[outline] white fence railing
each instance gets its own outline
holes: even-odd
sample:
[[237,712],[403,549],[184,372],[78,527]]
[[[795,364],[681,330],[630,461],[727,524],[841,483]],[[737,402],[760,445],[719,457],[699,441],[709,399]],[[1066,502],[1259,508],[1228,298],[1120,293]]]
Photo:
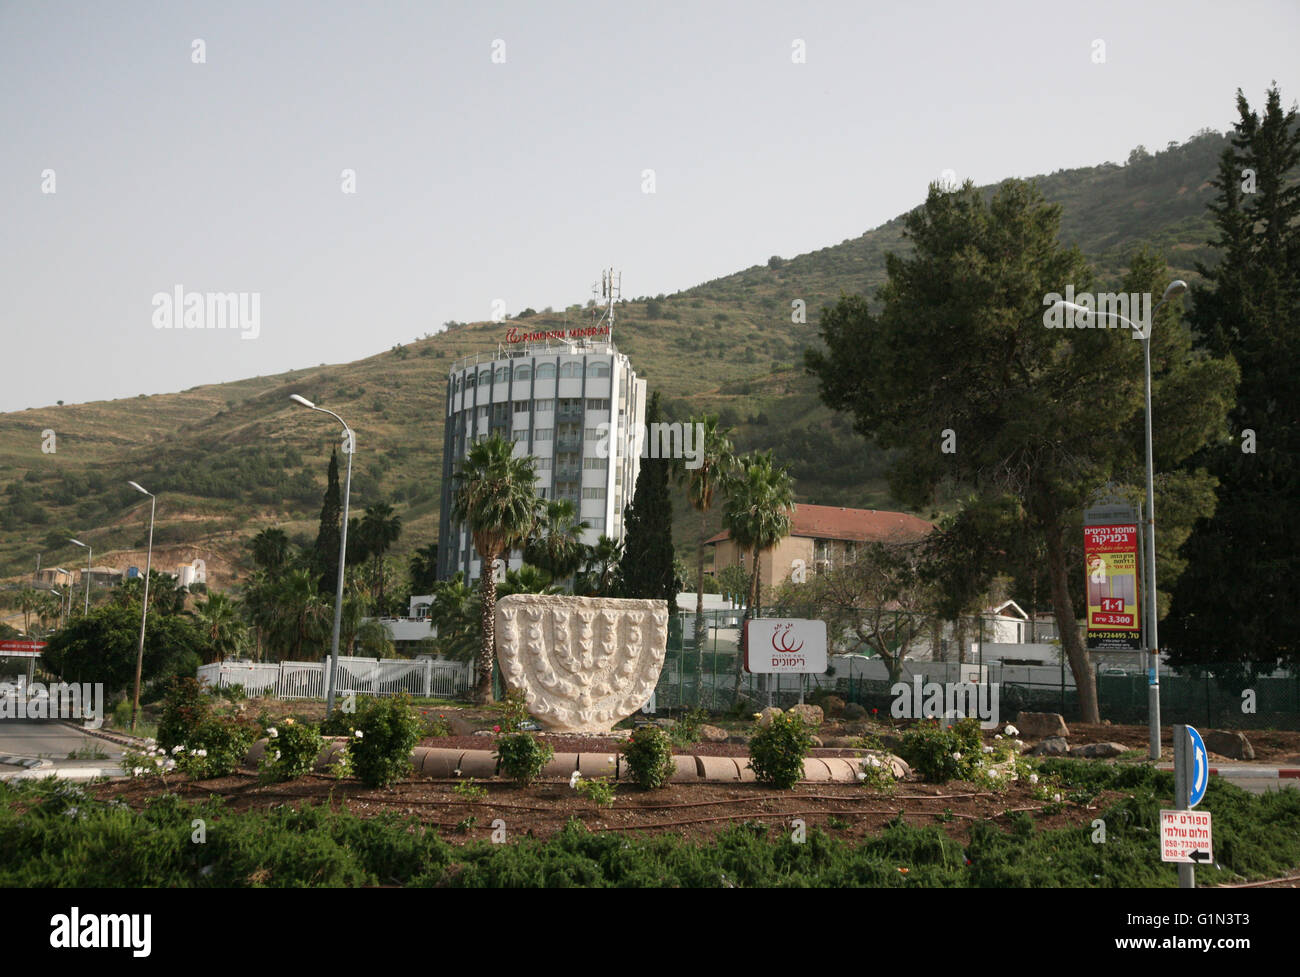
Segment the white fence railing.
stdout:
[[[406,692],[414,696],[450,698],[468,690],[472,682],[471,667],[464,663],[429,660],[384,660],[340,656],[336,689],[337,694],[354,693],[360,695],[394,695]],[[200,666],[197,672],[198,681],[215,689],[241,685],[248,696],[266,695],[289,699],[326,697],[330,664],[328,659],[324,662],[291,662],[269,663],[223,662]]]

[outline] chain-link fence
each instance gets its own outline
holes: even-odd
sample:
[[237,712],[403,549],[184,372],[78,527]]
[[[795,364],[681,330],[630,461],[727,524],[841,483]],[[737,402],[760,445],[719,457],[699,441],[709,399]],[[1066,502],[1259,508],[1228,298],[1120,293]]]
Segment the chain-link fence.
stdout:
[[[750,713],[770,704],[785,708],[823,689],[882,717],[889,715],[894,699],[889,673],[881,659],[858,654],[832,656],[827,674],[774,676],[754,675],[744,671],[740,642],[743,610],[706,611],[699,643],[695,639],[695,613],[680,612],[671,626],[665,662],[655,693],[655,710],[699,707],[712,712]],[[1300,729],[1300,672],[1291,669],[1258,676],[1238,674],[1220,663],[1161,670],[1161,724],[1183,723],[1211,728]],[[1009,719],[1021,711],[1060,712],[1068,721],[1081,719],[1072,671],[1040,633],[1038,642],[972,641],[966,663],[905,660],[900,681],[955,682],[971,680],[998,684],[1000,716]],[[1148,720],[1147,676],[1136,653],[1101,653],[1093,655],[1101,717],[1114,723],[1145,724]],[[971,622],[968,636],[994,635],[994,622]]]

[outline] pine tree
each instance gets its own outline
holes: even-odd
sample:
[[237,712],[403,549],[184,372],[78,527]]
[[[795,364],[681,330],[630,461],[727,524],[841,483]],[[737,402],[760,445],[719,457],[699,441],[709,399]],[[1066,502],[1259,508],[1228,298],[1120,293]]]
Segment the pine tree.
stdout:
[[[672,538],[672,511],[669,489],[672,461],[666,458],[642,458],[632,503],[625,510],[625,543],[624,556],[620,564],[622,576],[621,595],[628,598],[661,599],[668,601],[670,613],[676,611],[676,584]],[[662,420],[659,393],[654,393],[647,408],[646,423],[650,430]]]
[[1197,266],[1207,285],[1195,291],[1191,321],[1214,356],[1233,356],[1242,370],[1236,408],[1229,414],[1228,437],[1199,453],[1193,463],[1207,467],[1219,480],[1214,516],[1199,523],[1182,551],[1189,565],[1174,592],[1170,617],[1160,636],[1175,662],[1253,662],[1265,668],[1300,661],[1300,425],[1294,388],[1300,372],[1300,186],[1294,179],[1300,164],[1300,126],[1295,108],[1284,112],[1277,87],[1270,88],[1262,119],[1237,91],[1239,118],[1214,183],[1220,194],[1212,207],[1219,238],[1210,242],[1221,254],[1215,267]]
[[327,486],[321,511],[319,528],[314,553],[314,565],[318,574],[318,588],[322,594],[334,595],[336,589],[338,568],[342,507],[338,467],[337,451],[332,451],[328,469]]

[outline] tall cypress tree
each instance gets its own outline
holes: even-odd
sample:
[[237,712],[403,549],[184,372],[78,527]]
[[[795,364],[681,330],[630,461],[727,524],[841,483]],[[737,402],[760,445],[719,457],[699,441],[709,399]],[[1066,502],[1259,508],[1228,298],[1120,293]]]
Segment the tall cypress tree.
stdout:
[[[674,550],[672,542],[672,513],[669,486],[672,462],[667,458],[642,458],[632,503],[625,510],[625,537],[624,556],[620,563],[622,580],[621,595],[628,598],[663,599],[668,602],[670,613],[676,610],[676,579],[674,571]],[[649,429],[662,420],[659,394],[655,392],[647,408],[646,422]]]
[[1266,669],[1278,663],[1300,663],[1300,420],[1294,385],[1300,373],[1300,186],[1293,180],[1300,165],[1300,126],[1295,108],[1284,112],[1277,86],[1269,90],[1263,116],[1251,111],[1245,96],[1237,91],[1238,120],[1213,185],[1220,191],[1211,209],[1219,236],[1211,242],[1221,257],[1214,267],[1197,266],[1207,285],[1193,292],[1192,323],[1213,355],[1234,357],[1242,371],[1236,407],[1229,415],[1228,438],[1201,451],[1193,460],[1219,478],[1214,516],[1199,522],[1182,550],[1188,566],[1174,590],[1170,616],[1159,635],[1175,661],[1220,663],[1252,663]]
[[327,478],[327,487],[324,497],[314,555],[314,564],[318,574],[318,587],[322,594],[333,595],[336,590],[340,539],[342,507],[338,467],[337,450],[331,452]]

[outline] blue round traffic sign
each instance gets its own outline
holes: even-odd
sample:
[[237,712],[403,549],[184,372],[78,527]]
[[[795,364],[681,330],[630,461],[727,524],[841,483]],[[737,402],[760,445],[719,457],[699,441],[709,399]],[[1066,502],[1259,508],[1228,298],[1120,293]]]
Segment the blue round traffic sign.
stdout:
[[1193,809],[1203,798],[1208,784],[1209,768],[1207,751],[1201,736],[1195,728],[1189,725],[1185,727],[1189,738],[1193,757],[1193,771],[1189,786],[1189,794],[1188,807]]

